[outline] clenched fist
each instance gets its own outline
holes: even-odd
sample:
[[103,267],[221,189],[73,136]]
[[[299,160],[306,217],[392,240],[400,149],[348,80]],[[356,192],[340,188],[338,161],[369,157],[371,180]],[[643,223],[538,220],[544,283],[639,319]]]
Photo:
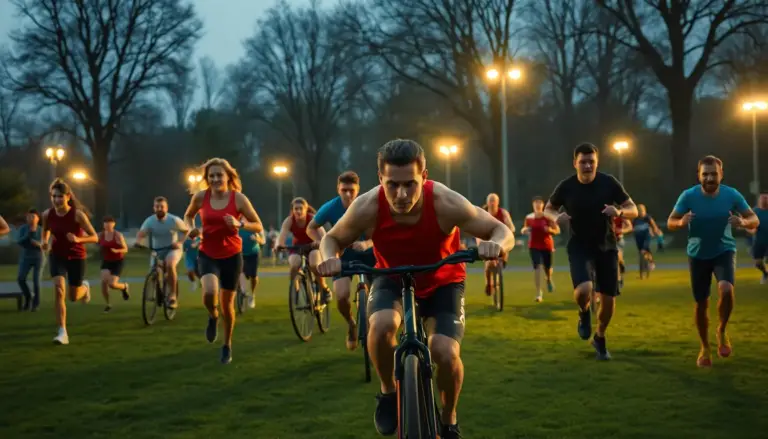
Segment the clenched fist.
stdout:
[[320,263],[317,268],[318,273],[323,277],[329,277],[337,275],[341,272],[341,259],[336,257],[332,257]]
[[483,260],[490,260],[499,258],[501,256],[502,250],[501,246],[497,243],[492,241],[480,241],[477,246],[479,258]]

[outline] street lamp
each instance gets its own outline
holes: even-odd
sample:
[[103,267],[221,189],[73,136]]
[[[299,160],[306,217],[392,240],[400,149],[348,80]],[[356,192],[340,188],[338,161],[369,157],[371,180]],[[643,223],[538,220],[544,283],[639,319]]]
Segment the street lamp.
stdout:
[[451,185],[451,158],[458,153],[458,145],[440,145],[439,148],[439,152],[444,156],[445,160],[445,164],[446,184],[449,188]]
[[629,142],[625,141],[617,141],[613,143],[613,149],[617,152],[619,159],[619,181],[624,185],[624,171],[623,156],[624,152],[629,149]]
[[486,78],[490,81],[494,82],[501,79],[501,122],[502,176],[502,205],[508,209],[510,208],[510,198],[509,194],[510,190],[509,180],[508,157],[508,141],[506,109],[507,104],[506,99],[507,80],[518,81],[522,79],[522,70],[518,68],[511,68],[504,74],[495,68],[491,68],[486,71]]
[[752,131],[753,165],[753,181],[751,185],[750,190],[754,195],[759,196],[760,192],[760,182],[758,156],[758,144],[757,121],[757,113],[768,110],[768,102],[764,101],[752,101],[743,103],[742,108],[745,111],[752,112]]
[[72,179],[80,183],[84,182],[88,180],[88,175],[86,171],[82,170],[74,170],[71,174]]
[[64,158],[65,154],[65,150],[60,146],[50,147],[46,148],[45,153],[46,158],[48,159],[51,165],[51,180],[55,179],[57,175],[57,166],[60,161]]
[[277,219],[276,224],[279,226],[282,222],[282,192],[283,178],[288,175],[289,170],[286,165],[279,164],[274,166],[272,170],[277,178],[278,189],[277,200],[277,211],[276,215]]

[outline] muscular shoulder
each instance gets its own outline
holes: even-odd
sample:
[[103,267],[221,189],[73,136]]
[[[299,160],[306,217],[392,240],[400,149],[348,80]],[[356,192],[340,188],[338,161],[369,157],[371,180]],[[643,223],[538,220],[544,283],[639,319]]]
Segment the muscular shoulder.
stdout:
[[434,207],[438,217],[447,216],[451,217],[464,214],[468,209],[468,207],[473,207],[469,201],[462,195],[457,192],[452,190],[443,184],[438,182],[434,182],[433,196],[434,198]]
[[370,218],[375,219],[378,212],[378,199],[381,186],[377,185],[372,189],[357,197],[350,206],[349,210],[353,211],[355,215],[365,218]]
[[207,190],[201,190],[194,194],[192,200],[198,205],[202,205]]
[[83,211],[78,209],[78,210],[75,211],[75,217],[78,222],[88,221],[88,217],[87,214]]

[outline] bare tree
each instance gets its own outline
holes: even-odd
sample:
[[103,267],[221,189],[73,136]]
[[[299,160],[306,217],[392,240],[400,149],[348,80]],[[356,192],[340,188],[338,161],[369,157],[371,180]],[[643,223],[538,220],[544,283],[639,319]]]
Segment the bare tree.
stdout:
[[197,83],[192,73],[192,69],[187,66],[183,66],[180,71],[176,72],[174,77],[171,82],[165,88],[168,99],[174,114],[175,125],[179,130],[185,127],[189,117],[195,92],[197,88]]
[[245,92],[252,93],[249,102],[252,115],[277,131],[296,148],[294,166],[298,167],[296,174],[305,177],[310,201],[317,194],[321,162],[337,134],[349,105],[360,93],[366,81],[366,73],[360,61],[360,51],[356,45],[346,44],[338,35],[338,28],[334,20],[336,13],[322,11],[314,1],[308,8],[296,9],[281,1],[259,21],[255,35],[246,42],[246,57],[235,72],[233,82],[246,84],[236,86],[241,103]]
[[[478,143],[488,158],[495,187],[502,187],[501,136],[501,87],[490,85],[492,93],[487,93],[489,85],[484,84],[485,71],[492,66],[506,71],[512,61],[511,39],[514,31],[513,10],[516,2],[512,0],[459,0],[453,1],[421,0],[369,0],[361,3],[347,5],[347,25],[354,38],[362,40],[374,54],[401,77],[432,92],[446,101],[454,113],[466,121],[477,133],[480,139]],[[515,178],[511,178],[510,199],[515,200],[518,186]],[[511,159],[509,169],[514,177],[516,160]]]
[[204,108],[209,109],[215,108],[225,91],[221,73],[212,58],[206,56],[199,59],[200,76],[203,93],[203,102]]
[[523,10],[528,37],[537,50],[537,57],[543,60],[554,99],[561,113],[564,126],[563,135],[567,142],[573,141],[574,119],[574,108],[580,87],[578,82],[582,81],[587,53],[585,49],[589,26],[591,26],[591,0],[542,0],[529,2]]
[[0,134],[2,137],[2,148],[8,148],[12,146],[14,142],[15,133],[18,128],[19,116],[18,112],[20,107],[21,100],[19,95],[10,90],[4,89],[0,83]]
[[641,2],[634,0],[598,0],[598,4],[616,18],[626,32],[616,35],[617,41],[624,46],[629,47],[644,58],[666,91],[673,131],[671,147],[673,172],[678,186],[683,186],[688,179],[692,108],[695,91],[707,72],[730,61],[717,50],[735,36],[747,32],[750,28],[768,22],[768,5],[764,2],[749,0],[703,0],[694,2],[682,0],[662,0]]
[[43,107],[67,107],[77,118],[80,124],[79,133],[88,146],[94,161],[95,181],[95,215],[103,215],[106,209],[109,179],[108,164],[113,141],[123,116],[141,94],[165,86],[188,58],[193,45],[200,35],[201,23],[196,19],[194,9],[178,0],[114,0],[110,1],[12,0],[23,19],[21,29],[12,33],[13,51],[10,65],[6,67],[17,90],[30,96]]

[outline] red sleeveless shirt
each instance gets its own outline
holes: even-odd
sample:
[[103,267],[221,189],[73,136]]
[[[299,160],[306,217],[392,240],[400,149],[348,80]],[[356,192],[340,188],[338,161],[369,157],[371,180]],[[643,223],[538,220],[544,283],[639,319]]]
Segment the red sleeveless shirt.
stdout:
[[117,233],[116,230],[113,234],[111,241],[105,238],[105,232],[99,233],[99,241],[98,243],[100,247],[102,255],[102,259],[105,261],[119,261],[124,259],[124,253],[116,253],[110,250],[113,249],[122,249],[122,244],[117,238]]
[[307,225],[311,222],[313,218],[312,214],[307,213],[304,227],[298,226],[296,219],[293,215],[291,216],[292,220],[290,230],[293,235],[293,239],[292,244],[294,246],[304,245],[312,243],[313,241],[308,235],[306,231]]
[[235,218],[240,218],[235,199],[236,191],[230,191],[228,203],[223,209],[214,209],[211,205],[210,199],[211,195],[211,189],[206,190],[201,208],[199,212],[202,222],[202,238],[199,250],[209,257],[215,259],[225,259],[242,252],[242,240],[238,233],[237,229],[230,228],[225,221],[224,217],[229,214]]
[[81,237],[85,235],[84,231],[76,219],[76,208],[71,208],[64,216],[59,216],[54,208],[48,209],[47,222],[47,226],[53,237],[53,242],[51,246],[51,253],[56,257],[64,259],[80,260],[86,258],[86,250],[84,244],[70,242],[67,238],[67,234],[71,233],[76,236]]
[[499,207],[495,215],[491,215],[499,221],[503,223],[505,223],[505,219],[504,215],[505,209]]
[[[415,225],[403,225],[395,223],[390,210],[390,206],[386,198],[383,187],[380,187],[378,197],[378,212],[377,223],[372,236],[377,268],[387,268],[408,265],[423,265],[435,263],[460,250],[460,233],[457,227],[449,234],[444,233],[439,226],[434,204],[434,182],[428,179],[424,184],[421,216]],[[454,265],[446,265],[433,272],[421,273],[414,275],[415,284],[414,289],[417,298],[427,298],[440,286],[461,282],[466,279],[466,268],[464,263]]]

